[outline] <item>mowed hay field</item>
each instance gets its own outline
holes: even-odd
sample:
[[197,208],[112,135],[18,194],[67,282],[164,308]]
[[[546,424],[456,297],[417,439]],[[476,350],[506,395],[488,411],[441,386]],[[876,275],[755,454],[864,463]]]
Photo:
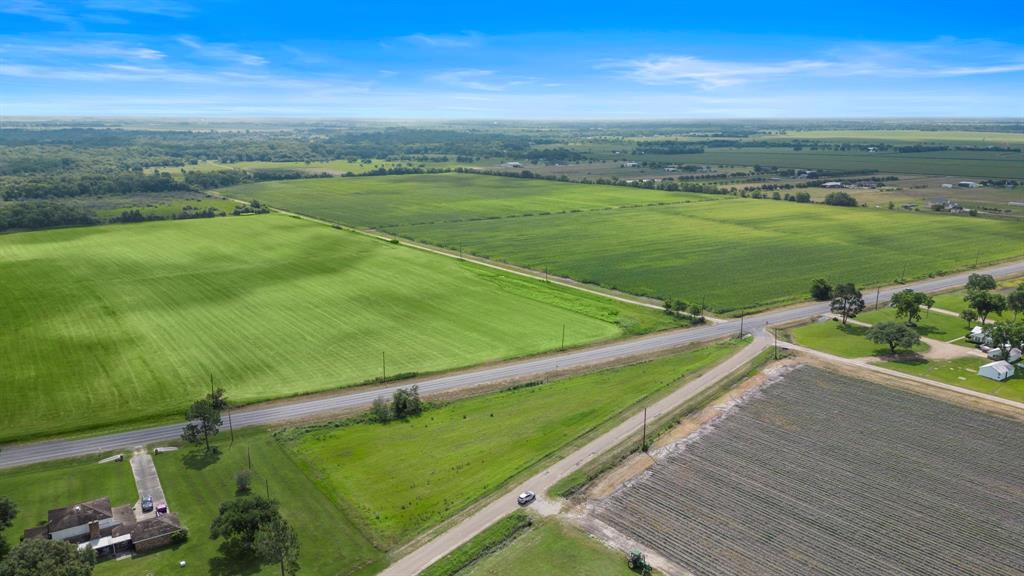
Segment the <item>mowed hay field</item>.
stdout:
[[377,228],[406,237],[645,296],[701,301],[718,312],[761,307],[804,299],[811,280],[820,277],[864,285],[893,283],[904,271],[909,279],[1024,255],[1024,227],[1018,222],[858,208],[846,208],[724,196],[464,174],[445,174],[260,183],[226,190],[228,196],[264,200],[273,206],[355,226]]
[[388,374],[439,371],[559,348],[564,325],[566,347],[677,324],[660,312],[618,302],[281,215],[268,215],[67,229],[0,236],[0,268],[4,299],[0,312],[0,441],[180,416],[188,404],[209,390],[211,374],[235,402],[250,402],[352,385],[381,375],[381,353],[386,350]]
[[1020,498],[1024,480],[1020,448],[1024,440],[1024,422],[958,406],[929,397],[809,366],[798,367],[723,418],[702,436],[665,456],[647,474],[595,506],[595,517],[696,575],[858,576],[866,574],[943,575],[966,574],[1019,575],[1024,567],[1024,499]]

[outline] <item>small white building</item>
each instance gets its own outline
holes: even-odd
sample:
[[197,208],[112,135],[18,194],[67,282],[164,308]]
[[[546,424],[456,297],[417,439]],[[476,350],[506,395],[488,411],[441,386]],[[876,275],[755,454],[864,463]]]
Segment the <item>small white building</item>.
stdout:
[[1014,369],[1013,365],[1005,361],[996,361],[984,365],[979,368],[978,375],[989,378],[996,381],[1004,381],[1014,376]]
[[823,185],[824,188],[840,188],[843,186],[842,182],[834,181],[830,182],[825,182]]
[[980,185],[976,182],[972,181],[961,181],[958,183],[958,187],[965,188],[978,188],[979,186]]
[[519,162],[511,161],[513,162],[507,162],[503,164],[504,167],[511,168],[521,168],[522,164]]
[[622,164],[622,167],[630,168],[631,167],[638,167],[640,163],[633,161],[627,161]]
[[982,326],[974,326],[968,336],[967,335],[968,340],[976,344],[980,344],[984,343],[985,337],[984,330]]

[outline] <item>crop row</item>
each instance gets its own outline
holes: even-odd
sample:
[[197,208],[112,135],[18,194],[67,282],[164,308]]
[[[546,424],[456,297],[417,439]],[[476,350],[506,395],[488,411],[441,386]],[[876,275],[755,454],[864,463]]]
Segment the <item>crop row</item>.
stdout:
[[1018,422],[970,410],[926,397],[803,365],[722,421],[712,433],[665,458],[645,477],[596,506],[596,517],[696,574],[822,574],[829,575],[894,574],[1021,574],[1024,570],[1024,499],[1024,476],[1020,448],[1024,439],[1024,427]]

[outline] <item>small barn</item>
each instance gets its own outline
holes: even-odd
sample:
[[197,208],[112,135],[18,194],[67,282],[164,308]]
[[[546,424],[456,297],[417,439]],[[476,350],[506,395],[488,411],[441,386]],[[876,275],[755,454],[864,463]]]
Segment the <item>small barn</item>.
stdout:
[[1013,365],[1005,361],[996,361],[981,366],[978,371],[978,375],[997,381],[1004,381],[1014,376],[1014,369]]

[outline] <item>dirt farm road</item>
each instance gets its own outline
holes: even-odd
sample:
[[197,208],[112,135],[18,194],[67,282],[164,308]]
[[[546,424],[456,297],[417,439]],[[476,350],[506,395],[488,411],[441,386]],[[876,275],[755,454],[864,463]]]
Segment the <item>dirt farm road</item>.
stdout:
[[[344,390],[334,394],[249,407],[232,412],[232,424],[236,427],[277,424],[330,415],[341,411],[366,408],[380,395],[390,396],[397,388],[417,384],[422,395],[427,397],[457,390],[516,380],[537,379],[551,374],[650,354],[739,334],[755,332],[771,325],[778,325],[809,319],[829,312],[828,302],[812,302],[767,311],[740,319],[673,330],[556,353],[499,363],[483,367],[403,382],[398,385],[370,390]],[[65,458],[133,448],[179,437],[182,423],[166,425],[82,438],[50,440],[0,446],[0,469]],[[880,289],[873,295],[870,290],[865,294],[866,304],[886,303],[894,292],[908,288],[930,293],[962,287],[971,271],[1002,277],[1024,274],[1024,259],[994,266]]]

